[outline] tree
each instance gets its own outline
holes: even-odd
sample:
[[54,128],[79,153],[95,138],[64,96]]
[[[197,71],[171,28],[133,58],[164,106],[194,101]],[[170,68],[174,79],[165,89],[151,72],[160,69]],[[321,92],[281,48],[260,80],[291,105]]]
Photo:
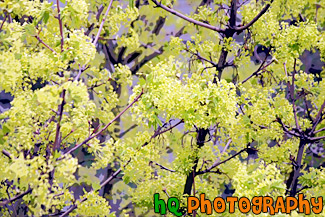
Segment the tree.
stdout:
[[[59,216],[77,215],[84,216],[153,216],[153,194],[160,193],[160,198],[177,197],[186,203],[186,196],[205,193],[207,198],[227,195],[253,197],[258,195],[279,196],[295,196],[302,192],[307,198],[325,195],[324,157],[314,149],[322,146],[325,138],[325,94],[324,69],[314,71],[306,68],[306,54],[313,53],[325,64],[325,6],[323,1],[305,0],[269,0],[257,1],[225,0],[189,2],[190,12],[184,12],[184,1],[155,0],[143,1],[62,0],[53,1],[19,1],[1,0],[0,4],[2,20],[0,25],[0,89],[13,95],[12,107],[1,114],[0,148],[2,165],[0,169],[0,211],[5,216],[40,216],[44,215]],[[236,210],[234,215],[241,216],[247,215]]]

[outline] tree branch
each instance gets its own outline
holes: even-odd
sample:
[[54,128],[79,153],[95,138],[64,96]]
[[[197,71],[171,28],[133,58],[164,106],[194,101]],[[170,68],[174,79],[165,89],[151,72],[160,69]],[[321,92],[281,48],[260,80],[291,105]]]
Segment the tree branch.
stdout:
[[28,190],[22,193],[17,195],[14,197],[4,201],[0,201],[0,207],[3,206],[4,206],[17,200],[32,192],[32,190],[30,187]]
[[57,0],[57,5],[58,17],[57,17],[59,21],[59,25],[61,38],[61,52],[63,51],[64,39],[63,31],[63,27],[60,11],[60,5],[59,0]]
[[162,134],[171,130],[180,124],[183,123],[183,120],[181,120],[174,125],[165,130],[161,131],[160,130],[156,131],[152,137],[150,138],[154,138]]
[[[100,185],[101,189],[103,187],[111,181],[122,171],[122,167],[121,167],[108,178],[103,182]],[[67,216],[69,214],[75,209],[77,208],[77,205],[75,204],[73,205],[65,212],[61,215],[59,216],[62,217]],[[82,203],[88,199],[86,198],[84,198],[79,202]],[[123,167],[127,166],[131,160],[130,158],[129,160]]]
[[313,133],[316,134],[320,132],[325,131],[325,128],[322,128],[318,130]]
[[53,53],[57,54],[57,52],[48,45],[41,39],[40,38],[37,34],[35,37],[35,38],[47,48],[53,52]]
[[223,29],[221,29],[217,27],[213,26],[203,22],[198,21],[186,16],[181,13],[174,10],[162,4],[156,0],[152,0],[157,6],[185,20],[196,25],[204,27],[209,29],[220,33],[224,33],[226,31]]
[[263,71],[270,65],[275,61],[273,60],[267,64],[263,67],[263,64],[261,64],[259,68],[253,73],[245,79],[242,81],[242,84],[246,83],[246,82],[254,76],[257,76],[260,71]]
[[[73,148],[66,152],[64,155],[65,156],[71,153],[80,147],[85,144],[89,141],[96,137],[100,134],[105,130],[114,122],[130,108],[134,103],[138,101],[138,100],[142,95],[144,93],[142,89],[142,92],[134,99],[132,103],[131,103],[121,112],[111,121],[106,125],[99,131],[95,134],[89,137],[79,144],[78,144]],[[63,158],[58,158],[61,159]]]
[[160,168],[170,172],[175,172],[177,171],[168,168],[158,163],[152,161],[151,160],[149,164],[153,164],[152,163],[160,167]]
[[211,170],[218,166],[232,159],[237,156],[243,152],[248,150],[250,148],[246,148],[244,149],[243,149],[230,157],[220,162],[215,162],[212,166],[207,169],[206,170],[197,172],[196,174],[199,175],[211,172],[214,172]]
[[[221,153],[221,154],[225,153],[225,152],[228,148],[230,144],[232,141],[232,139],[229,139],[226,145]],[[212,166],[207,169],[210,170],[211,170],[216,167],[220,160],[220,158],[218,158],[213,164]]]
[[294,132],[289,130],[285,124],[284,124],[280,118],[277,118],[277,122],[280,123],[280,124],[285,132],[293,136],[300,138],[300,135]]
[[2,152],[4,155],[10,159],[12,159],[12,157],[10,153],[4,149],[3,148]]
[[113,2],[113,0],[111,0],[107,9],[101,23],[97,34],[94,41],[93,42],[94,45],[96,46],[100,35],[104,25],[106,19],[108,14]]
[[315,133],[314,132],[318,124],[321,120],[322,113],[325,107],[325,102],[324,100],[323,104],[322,104],[320,109],[317,115],[313,124],[313,126],[311,132],[311,133]]
[[5,22],[7,18],[7,14],[5,12],[5,16],[3,21],[0,27],[0,33],[2,29]]
[[59,148],[60,144],[60,133],[61,123],[63,112],[63,108],[65,104],[65,97],[66,91],[64,88],[61,94],[62,102],[59,106],[58,113],[59,115],[59,119],[57,123],[56,130],[55,142],[54,142],[52,151],[53,153]]
[[310,138],[310,141],[315,142],[320,140],[325,139],[325,136],[320,136],[322,137],[316,137]]
[[241,27],[238,27],[232,28],[237,31],[242,31],[247,29],[251,26],[257,21],[258,21],[261,16],[270,8],[271,4],[274,1],[272,0],[270,2],[270,3],[265,6],[259,14],[257,14],[257,16],[252,19],[249,23]]

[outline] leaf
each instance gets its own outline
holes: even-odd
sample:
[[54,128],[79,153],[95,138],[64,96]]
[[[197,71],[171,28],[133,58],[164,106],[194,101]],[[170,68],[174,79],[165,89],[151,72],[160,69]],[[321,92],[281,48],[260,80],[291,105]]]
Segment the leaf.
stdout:
[[129,0],[129,5],[132,9],[134,6],[134,0]]
[[3,134],[5,135],[11,131],[9,127],[6,127],[8,126],[4,124],[2,127]]
[[146,80],[144,78],[140,78],[139,80],[139,84],[142,86],[144,86],[146,84]]
[[36,35],[35,27],[32,25],[26,25],[24,29],[25,29],[26,33],[29,35]]
[[61,3],[66,4],[66,0],[60,0]]
[[47,11],[45,11],[43,16],[43,20],[45,24],[48,22],[49,18],[49,12]]
[[58,159],[61,155],[59,151],[56,150],[54,153],[53,157],[55,158],[53,159]]
[[96,191],[100,189],[100,187],[101,189],[100,182],[92,182],[92,187],[94,191]]
[[127,184],[130,182],[130,177],[126,175],[125,176],[124,174],[123,179],[126,185]]
[[15,53],[15,58],[18,60],[20,60],[22,56],[21,54],[17,53]]

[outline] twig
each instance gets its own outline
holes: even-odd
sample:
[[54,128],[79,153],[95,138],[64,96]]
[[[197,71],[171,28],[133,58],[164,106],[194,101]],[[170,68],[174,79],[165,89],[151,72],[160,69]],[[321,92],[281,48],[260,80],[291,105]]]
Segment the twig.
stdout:
[[204,27],[220,33],[224,33],[226,31],[223,29],[221,29],[217,27],[213,26],[203,22],[198,21],[186,16],[181,13],[174,10],[162,4],[156,0],[152,0],[157,6],[185,20],[196,25]]
[[322,128],[314,132],[314,134],[316,134],[320,132],[325,131],[325,127],[323,128]]
[[183,120],[180,120],[180,121],[176,123],[176,124],[165,130],[161,131],[160,130],[156,131],[152,137],[153,138],[157,137],[159,135],[171,130],[180,124],[183,123]]
[[59,25],[61,38],[61,53],[63,50],[64,40],[63,31],[63,27],[60,11],[60,5],[59,0],[57,0],[57,5],[58,17],[57,17],[59,21]]
[[[103,28],[104,24],[105,21],[109,11],[112,5],[113,0],[111,0],[107,9],[100,25],[99,29],[95,38],[93,42],[93,45],[96,46],[100,35]],[[74,81],[78,81],[81,75],[88,67],[86,67],[86,64],[84,65],[80,68],[80,64],[79,67],[79,71],[77,75],[74,79]]]
[[266,11],[270,8],[271,4],[274,1],[272,0],[270,2],[270,3],[265,6],[259,14],[257,14],[257,16],[252,19],[249,23],[241,27],[235,27],[234,30],[238,31],[242,31],[247,29],[251,26],[265,13],[266,13]]
[[217,67],[217,63],[216,63],[201,56],[198,52],[196,53],[193,52],[188,49],[185,50],[191,53],[196,56],[197,56],[198,59],[201,60],[205,61],[209,63],[215,67]]
[[18,195],[16,195],[16,196],[4,201],[0,201],[0,207],[3,206],[4,206],[17,200],[32,192],[32,190],[30,187],[28,190]]
[[93,43],[95,46],[96,46],[100,35],[104,25],[104,23],[111,7],[112,5],[113,0],[111,0],[107,9],[101,23],[97,34]]
[[[120,168],[115,172],[110,176],[110,177],[100,184],[100,186],[101,188],[107,184],[114,178],[122,171],[122,168]],[[132,160],[130,159],[124,166],[124,167],[128,165],[127,164]]]
[[[292,103],[294,115],[296,127],[297,130],[300,131],[299,123],[298,122],[297,112],[295,103],[296,101],[294,94],[295,88],[294,84],[295,78],[296,68],[295,70],[296,66],[296,58],[294,61],[294,69],[292,75],[292,81],[290,94],[291,96]],[[288,89],[289,87],[289,82],[288,84]]]
[[261,64],[259,68],[253,73],[245,79],[242,81],[242,84],[246,83],[248,80],[254,76],[258,75],[259,72],[265,70],[265,68],[266,68],[274,62],[274,60],[273,60],[267,64],[263,67],[262,68],[263,64]]
[[[122,170],[122,168],[120,168],[115,172],[101,184],[100,185],[101,189],[103,187],[115,178]],[[75,204],[72,206],[65,212],[61,215],[59,216],[62,217],[66,216],[70,213],[75,209],[77,208],[77,205]],[[79,202],[82,203],[88,199],[86,198],[84,198]],[[128,165],[131,160],[131,158],[124,166],[124,167]]]
[[[207,170],[211,170],[210,171],[218,165],[219,165],[220,158],[218,158],[213,164],[212,166],[207,169]],[[222,151],[221,154],[225,153],[225,152],[228,148],[230,144],[232,141],[232,139],[229,139],[226,145]],[[200,174],[201,170],[197,173]]]
[[86,65],[85,65],[81,68],[79,63],[79,71],[77,75],[74,79],[74,81],[78,81],[82,73],[85,69]]
[[[105,130],[114,122],[123,114],[136,102],[138,101],[138,99],[142,96],[143,92],[144,94],[143,89],[140,94],[134,99],[132,103],[131,103],[121,112],[111,121],[106,125],[99,131],[95,134],[89,137],[79,144],[77,145],[73,148],[66,152],[64,155],[65,156],[71,153],[80,147],[85,144],[89,141],[96,137],[100,134]],[[63,158],[59,158],[58,160],[61,159]]]
[[160,167],[160,168],[170,172],[175,172],[177,171],[168,168],[158,163],[151,161],[150,160],[150,165],[152,163]]
[[35,38],[47,48],[53,52],[53,53],[57,54],[57,52],[48,45],[41,39],[40,38],[37,34],[35,37]]
[[315,130],[318,124],[321,120],[321,116],[323,115],[321,115],[325,107],[325,101],[324,101],[317,115],[313,124],[312,130],[311,132],[312,134]]
[[196,173],[197,175],[204,174],[209,172],[213,172],[211,170],[220,165],[228,161],[237,156],[243,152],[248,150],[250,148],[247,148],[243,149],[230,157],[220,162],[215,163],[209,168],[203,171],[200,171]]
[[7,151],[4,149],[3,148],[2,153],[10,159],[12,158],[11,154]]
[[53,153],[59,148],[60,144],[60,133],[61,123],[63,112],[63,108],[65,104],[65,95],[66,91],[64,88],[61,95],[62,101],[62,102],[59,106],[58,112],[59,114],[59,119],[57,123],[56,130],[56,132],[55,141],[53,145],[53,149],[52,151]]
[[6,13],[3,21],[0,27],[0,33],[2,29],[5,22],[7,18],[7,14]]

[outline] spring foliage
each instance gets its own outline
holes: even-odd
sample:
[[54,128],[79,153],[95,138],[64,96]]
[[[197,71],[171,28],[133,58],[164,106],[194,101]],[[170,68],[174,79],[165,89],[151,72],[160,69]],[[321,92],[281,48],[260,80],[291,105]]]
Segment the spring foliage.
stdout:
[[[0,147],[0,211],[3,216],[15,215],[40,216],[44,215],[117,216],[153,216],[153,193],[160,193],[161,198],[176,197],[186,202],[184,187],[192,173],[196,177],[190,191],[196,194],[203,193],[210,199],[222,195],[229,186],[234,190],[233,196],[294,196],[301,191],[307,198],[325,195],[324,155],[310,153],[311,147],[322,145],[325,138],[325,70],[315,73],[308,71],[303,56],[307,53],[317,53],[324,66],[325,58],[325,1],[305,0],[244,1],[228,0],[204,1],[188,1],[190,11],[182,19],[172,14],[182,10],[183,1],[141,1],[63,0],[57,1],[1,0],[0,5],[0,90],[11,94],[14,98],[9,109],[1,114]],[[264,48],[262,55],[256,52],[256,48]],[[259,63],[255,65],[252,59],[257,59]],[[245,215],[236,211],[235,216]],[[304,216],[295,212],[293,216]],[[276,216],[289,216],[280,213]]]

